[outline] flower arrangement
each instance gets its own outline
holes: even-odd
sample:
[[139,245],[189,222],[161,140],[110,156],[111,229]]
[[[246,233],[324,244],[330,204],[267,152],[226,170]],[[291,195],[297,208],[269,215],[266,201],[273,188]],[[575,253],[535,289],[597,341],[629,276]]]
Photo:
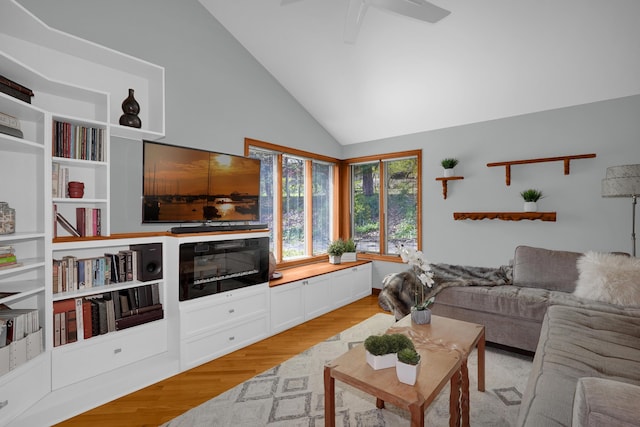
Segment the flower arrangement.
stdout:
[[424,299],[426,288],[430,288],[434,285],[433,274],[430,265],[426,260],[422,252],[402,245],[399,252],[401,257],[404,262],[411,266],[414,272],[421,283],[421,286],[417,286],[415,292],[415,303],[414,308],[417,310],[426,310],[434,301],[436,297],[431,297],[425,301]]

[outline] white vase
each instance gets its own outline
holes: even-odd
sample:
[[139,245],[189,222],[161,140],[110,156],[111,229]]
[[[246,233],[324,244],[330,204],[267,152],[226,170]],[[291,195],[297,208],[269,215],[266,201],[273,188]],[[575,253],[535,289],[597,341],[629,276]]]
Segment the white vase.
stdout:
[[454,169],[452,168],[446,168],[448,169],[444,169],[444,177],[453,177],[454,175]]
[[396,373],[399,381],[405,384],[411,385],[415,385],[417,378],[419,374],[421,364],[420,362],[416,365],[412,365],[396,360]]
[[413,323],[418,324],[429,324],[431,321],[431,310],[427,309],[422,310],[418,310],[414,308],[412,308],[411,315],[411,319]]
[[524,211],[527,212],[536,212],[537,210],[537,202],[525,202],[524,205]]
[[341,262],[341,256],[329,255],[329,263],[334,264],[340,264]]
[[366,360],[369,365],[375,370],[390,368],[396,366],[397,358],[397,353],[392,353],[381,355],[373,355],[368,351],[366,351]]

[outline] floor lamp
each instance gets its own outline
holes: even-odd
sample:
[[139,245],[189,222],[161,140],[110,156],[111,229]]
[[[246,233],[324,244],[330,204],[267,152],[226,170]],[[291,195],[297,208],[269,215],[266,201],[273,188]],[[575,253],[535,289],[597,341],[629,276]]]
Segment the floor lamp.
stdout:
[[602,181],[602,197],[632,197],[632,253],[635,258],[636,254],[635,219],[635,212],[638,194],[640,196],[640,164],[634,165],[625,165],[608,167],[606,171],[606,177]]

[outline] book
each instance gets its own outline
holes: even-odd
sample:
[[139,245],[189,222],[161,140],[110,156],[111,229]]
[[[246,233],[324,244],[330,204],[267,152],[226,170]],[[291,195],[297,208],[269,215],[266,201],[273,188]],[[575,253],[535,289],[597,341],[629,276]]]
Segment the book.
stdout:
[[5,264],[13,264],[17,262],[17,259],[15,255],[11,255],[7,254],[5,255],[0,255],[0,265]]
[[0,133],[2,133],[19,138],[23,138],[23,132],[19,129],[18,129],[1,124],[0,125]]
[[162,308],[153,310],[138,314],[133,315],[116,320],[116,328],[119,330],[124,329],[146,323],[163,318],[163,309]]
[[81,235],[77,229],[60,213],[56,213],[56,218],[57,220],[63,227],[68,233],[75,237],[80,237]]
[[162,309],[162,305],[160,304],[154,304],[148,306],[139,308],[137,309],[125,311],[122,312],[122,317],[127,317],[138,314],[145,313],[149,311],[157,310],[158,309]]
[[23,265],[23,263],[21,262],[15,262],[17,263],[12,263],[4,265],[0,265],[0,270],[9,269],[19,267]]
[[31,103],[31,99],[34,95],[32,90],[1,75],[0,76],[0,92],[6,93],[8,95],[30,104]]
[[0,112],[0,125],[2,125],[10,127],[16,129],[21,129],[21,123],[16,117]]

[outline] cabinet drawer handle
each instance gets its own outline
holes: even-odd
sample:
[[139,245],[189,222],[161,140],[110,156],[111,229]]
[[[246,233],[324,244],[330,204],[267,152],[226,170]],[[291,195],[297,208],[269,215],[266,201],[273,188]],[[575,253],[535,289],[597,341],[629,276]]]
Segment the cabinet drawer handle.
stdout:
[[117,348],[115,349],[114,350],[114,354],[117,354],[122,352],[122,349],[121,348]]
[[230,336],[228,340],[231,341],[235,340],[235,338],[236,337],[232,336],[231,337]]
[[235,312],[235,309],[231,308],[233,309],[229,309],[229,313],[231,314]]
[[1,409],[7,406],[8,404],[8,400],[3,400],[5,401],[0,402],[0,409]]

